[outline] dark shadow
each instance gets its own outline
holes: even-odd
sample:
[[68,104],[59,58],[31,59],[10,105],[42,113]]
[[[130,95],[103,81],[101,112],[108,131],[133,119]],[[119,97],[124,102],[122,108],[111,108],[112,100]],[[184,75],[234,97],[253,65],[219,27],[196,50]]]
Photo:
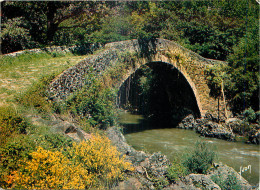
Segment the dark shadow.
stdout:
[[140,114],[145,116],[145,120],[141,121],[140,124],[125,124],[125,132],[130,133],[149,129],[162,128],[172,128],[176,127],[178,123],[182,121],[187,115],[191,114],[196,118],[200,118],[200,113],[194,93],[191,87],[183,74],[171,64],[160,62],[150,62],[133,73],[121,86],[118,93],[118,106],[135,114]]
[[138,38],[138,42],[140,57],[145,58],[146,58],[150,61],[154,55],[155,55],[157,51],[156,48],[156,44],[157,40],[156,38],[152,36],[153,37],[146,37]]

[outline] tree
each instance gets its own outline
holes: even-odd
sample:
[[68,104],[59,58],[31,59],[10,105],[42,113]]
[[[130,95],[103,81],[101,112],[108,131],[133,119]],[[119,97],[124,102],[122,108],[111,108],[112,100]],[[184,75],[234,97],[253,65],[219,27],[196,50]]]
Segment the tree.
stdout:
[[[72,2],[48,1],[46,6],[47,10],[46,14],[47,18],[47,42],[49,42],[53,41],[54,36],[57,31],[58,30],[64,28],[86,27],[87,20],[92,20],[91,17],[94,18],[98,19],[104,12],[105,8],[104,3],[100,2],[99,3],[93,2]],[[77,21],[76,24],[69,26],[61,26],[60,28],[60,24],[64,21],[69,19],[73,18]],[[79,16],[83,15],[83,17]]]
[[[97,25],[101,17],[106,14],[106,3],[102,2],[94,2],[90,1],[86,2],[82,2],[46,1],[17,1],[11,2],[3,2],[2,11],[2,29],[6,31],[10,31],[15,24],[20,28],[24,35],[22,39],[29,35],[30,41],[41,44],[50,44],[54,39],[55,34],[60,30],[65,28],[69,29],[73,28],[74,29],[80,27],[87,28],[89,24],[93,25]],[[20,44],[24,41],[18,42],[17,48],[5,47],[9,44],[3,40],[13,37],[10,33],[5,33],[5,36],[1,35],[3,41],[2,45],[3,47],[4,53],[24,48],[25,47]],[[92,27],[92,30],[98,29],[93,27]],[[17,36],[17,33],[12,33]],[[18,24],[18,17],[20,22]],[[18,39],[21,37],[17,37]]]
[[227,119],[228,118],[226,104],[226,98],[224,88],[225,90],[225,81],[227,81],[228,76],[226,73],[227,67],[228,69],[227,65],[223,64],[219,64],[221,65],[215,65],[207,69],[206,73],[207,75],[208,84],[210,88],[210,95],[217,99],[218,99],[218,118],[220,114],[219,103],[219,99],[222,98],[224,103],[224,115]]
[[231,76],[227,84],[228,86],[227,91],[227,95],[233,108],[233,112],[240,113],[247,108],[252,107],[255,111],[259,111],[259,99],[258,95],[259,91],[259,81],[260,77],[259,72],[259,42],[258,27],[249,31],[245,37],[241,39],[240,43],[234,47],[234,53],[229,56],[228,63],[230,67],[228,72]]
[[7,53],[13,51],[15,51],[32,47],[34,46],[34,41],[33,43],[29,32],[29,30],[24,27],[26,24],[23,19],[24,18],[18,17],[17,18],[9,19],[4,23],[2,25],[2,30],[0,35],[1,37],[1,50],[3,53]]

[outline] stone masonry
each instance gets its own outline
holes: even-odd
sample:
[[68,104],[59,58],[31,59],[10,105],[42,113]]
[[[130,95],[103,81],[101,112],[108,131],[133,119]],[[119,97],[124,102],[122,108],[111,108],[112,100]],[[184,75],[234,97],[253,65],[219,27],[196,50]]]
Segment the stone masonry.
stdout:
[[[196,98],[198,107],[202,117],[208,111],[212,113],[217,112],[218,108],[218,101],[209,96],[210,90],[207,84],[205,73],[205,69],[211,65],[220,63],[220,61],[207,59],[183,47],[172,41],[161,39],[155,39],[156,50],[150,57],[140,57],[141,49],[138,40],[132,40],[110,43],[105,45],[104,49],[80,62],[76,65],[66,70],[55,79],[50,85],[49,90],[50,98],[54,100],[64,100],[75,91],[80,89],[89,83],[88,73],[92,73],[96,77],[101,77],[104,72],[108,69],[114,67],[118,64],[122,64],[122,59],[119,58],[123,53],[128,52],[136,56],[135,62],[132,67],[122,81],[117,81],[118,84],[122,84],[130,75],[143,65],[153,62],[162,62],[170,64],[182,73],[191,87]],[[223,102],[220,100],[220,110],[223,110]],[[147,44],[149,49],[153,48],[151,44]]]

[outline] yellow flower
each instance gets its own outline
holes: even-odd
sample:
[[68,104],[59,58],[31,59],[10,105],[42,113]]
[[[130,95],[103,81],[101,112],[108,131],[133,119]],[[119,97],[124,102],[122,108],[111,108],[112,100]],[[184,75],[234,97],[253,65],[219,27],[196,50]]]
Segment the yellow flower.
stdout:
[[98,135],[92,135],[92,138],[88,141],[83,141],[79,143],[74,143],[71,148],[67,148],[67,153],[63,150],[57,151],[46,150],[41,147],[31,154],[32,159],[26,161],[24,168],[20,170],[17,174],[10,177],[10,183],[15,183],[17,187],[32,189],[81,189],[93,187],[99,184],[99,181],[103,181],[107,183],[111,183],[122,178],[125,170],[134,170],[130,163],[124,161],[124,157],[120,157],[120,154],[115,147],[111,145],[110,140],[106,137]]

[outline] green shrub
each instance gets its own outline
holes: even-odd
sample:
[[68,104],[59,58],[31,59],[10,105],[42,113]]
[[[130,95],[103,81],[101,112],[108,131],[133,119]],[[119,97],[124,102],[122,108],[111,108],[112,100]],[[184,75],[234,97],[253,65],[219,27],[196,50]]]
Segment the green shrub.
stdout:
[[223,176],[217,175],[215,175],[211,176],[211,178],[221,189],[230,190],[239,190],[241,189],[241,185],[239,183],[237,179],[234,175],[234,173],[231,173],[233,174],[229,174],[224,180]]
[[168,167],[167,173],[166,175],[169,180],[171,181],[175,181],[179,180],[179,178],[184,176],[188,174],[187,169],[183,164],[176,161],[175,160],[169,168]]
[[62,52],[54,51],[56,52],[50,52],[51,56],[54,57],[64,57],[66,54]]
[[26,135],[23,134],[17,135],[13,138],[7,138],[5,144],[1,144],[0,151],[0,187],[9,188],[11,184],[11,180],[13,172],[19,170],[24,160],[32,158],[31,157],[30,153],[36,150],[38,146],[42,147],[48,150],[60,150],[65,147],[71,147],[73,143],[71,139],[63,135],[54,133],[50,131],[48,127],[34,126],[27,127],[28,134]]
[[157,189],[159,189],[157,190],[162,189],[168,185],[169,185],[169,184],[168,180],[164,177],[160,177],[156,179],[154,185],[156,190]]
[[0,145],[4,144],[8,138],[14,135],[19,134],[24,134],[26,133],[26,129],[29,124],[26,121],[21,115],[17,113],[15,109],[10,107],[0,107]]
[[96,81],[92,81],[90,86],[86,87],[72,95],[66,102],[67,107],[74,115],[78,115],[83,118],[87,119],[89,124],[92,126],[96,126],[97,125],[103,128],[106,127],[114,125],[116,121],[117,115],[114,106],[115,99],[116,95],[114,91],[112,89],[104,88],[100,82]]
[[183,165],[192,173],[200,173],[205,174],[207,170],[211,167],[216,156],[216,154],[213,149],[214,148],[205,142],[196,141],[195,148],[187,155],[186,156],[183,161]]
[[254,110],[250,107],[251,108],[249,108],[245,110],[244,109],[243,115],[246,121],[249,122],[256,122],[257,116]]
[[26,135],[20,135],[13,138],[8,138],[5,143],[6,144],[1,144],[0,149],[0,187],[9,188],[10,188],[11,182],[9,178],[13,171],[15,171],[19,169],[23,159],[24,159],[29,156],[29,154],[34,148],[32,141],[29,140]]

